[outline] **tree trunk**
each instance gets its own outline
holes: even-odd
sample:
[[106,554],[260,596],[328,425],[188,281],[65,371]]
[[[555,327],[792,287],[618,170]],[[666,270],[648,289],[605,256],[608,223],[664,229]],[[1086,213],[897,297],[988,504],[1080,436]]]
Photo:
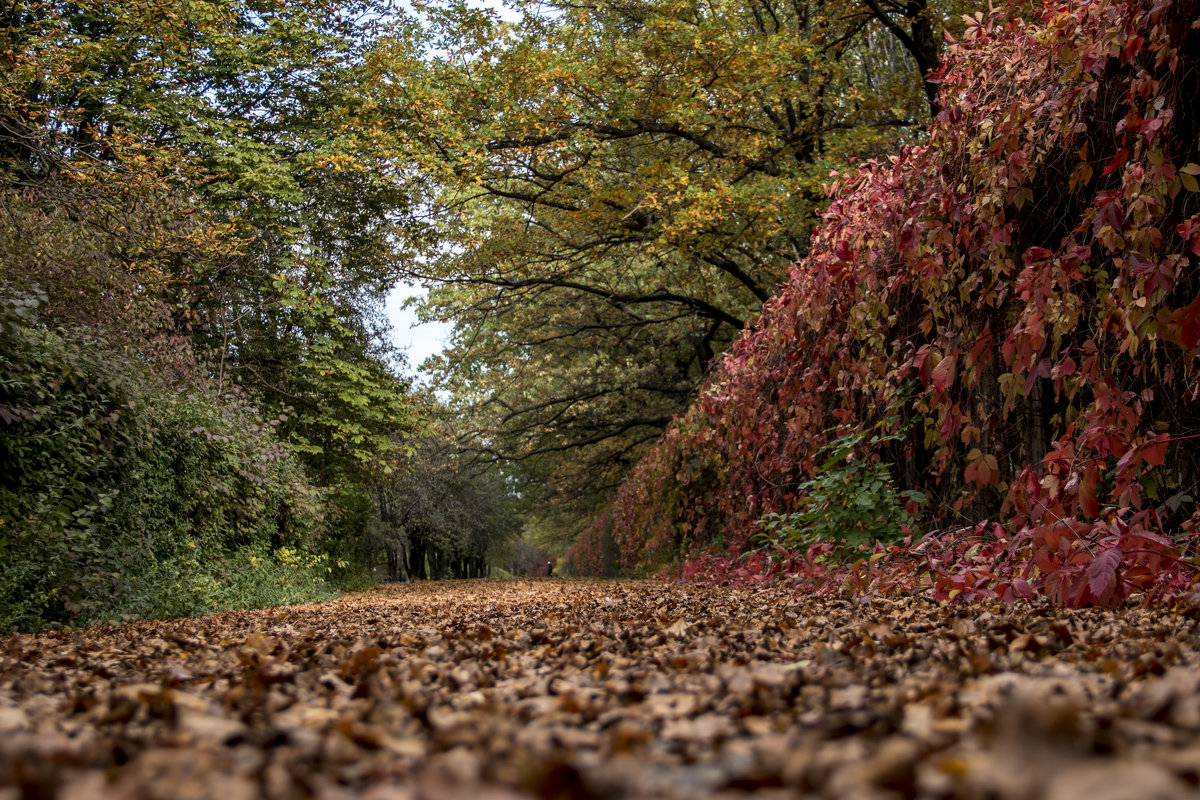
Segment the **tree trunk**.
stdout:
[[423,580],[427,579],[425,546],[414,542],[410,548],[408,554],[409,568],[409,575],[416,580]]

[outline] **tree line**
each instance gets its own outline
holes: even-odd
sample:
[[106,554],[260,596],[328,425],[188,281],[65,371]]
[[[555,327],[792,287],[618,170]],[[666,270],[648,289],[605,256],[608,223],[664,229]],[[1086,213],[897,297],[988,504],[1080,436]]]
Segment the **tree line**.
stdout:
[[[949,0],[657,0],[514,4],[505,15],[453,1],[412,9],[383,0],[208,0],[186,4],[15,0],[0,13],[0,241],[0,416],[4,469],[0,501],[7,569],[0,591],[4,628],[165,614],[299,598],[369,581],[380,566],[391,578],[474,576],[560,554],[678,415],[807,247],[829,170],[921,140],[939,104],[935,74],[944,30],[959,31],[961,6]],[[402,279],[428,288],[420,313],[455,325],[450,348],[425,366],[435,391],[404,377],[404,356],[390,345],[382,299]]]

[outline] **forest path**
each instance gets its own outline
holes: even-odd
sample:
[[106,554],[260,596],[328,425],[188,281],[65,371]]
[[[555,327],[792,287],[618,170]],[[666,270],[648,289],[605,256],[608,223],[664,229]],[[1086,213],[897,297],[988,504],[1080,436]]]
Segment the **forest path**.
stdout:
[[0,660],[0,798],[365,798],[689,798],[758,796],[851,798],[926,797],[1119,800],[1194,797],[1200,774],[1200,672],[1195,621],[1184,616],[1145,611],[1067,611],[1038,607],[939,606],[919,600],[856,602],[796,597],[778,588],[730,589],[648,582],[545,579],[394,585],[323,604],[10,638]]

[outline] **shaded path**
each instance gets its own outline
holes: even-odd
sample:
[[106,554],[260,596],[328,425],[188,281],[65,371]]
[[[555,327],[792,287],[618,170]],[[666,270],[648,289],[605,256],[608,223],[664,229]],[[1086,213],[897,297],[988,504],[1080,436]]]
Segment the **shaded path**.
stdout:
[[137,798],[511,798],[762,796],[851,798],[938,797],[1114,800],[1193,797],[1200,774],[1200,662],[1194,621],[1137,609],[1123,612],[935,606],[914,600],[861,606],[844,600],[800,600],[775,590],[732,590],[650,583],[542,580],[396,585],[325,604],[9,639],[0,662],[0,797]]

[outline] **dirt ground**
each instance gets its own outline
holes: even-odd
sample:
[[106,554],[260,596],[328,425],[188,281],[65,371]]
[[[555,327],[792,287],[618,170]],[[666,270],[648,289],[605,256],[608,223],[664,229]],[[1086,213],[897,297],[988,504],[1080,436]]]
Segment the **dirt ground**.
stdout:
[[249,800],[253,798],[657,798],[760,797],[1152,800],[1200,796],[1200,673],[1195,615],[1142,609],[1062,611],[1039,606],[940,606],[917,599],[871,602],[798,597],[773,588],[736,590],[647,582],[540,579],[394,585],[319,605],[8,638],[0,660],[0,798],[135,798]]

